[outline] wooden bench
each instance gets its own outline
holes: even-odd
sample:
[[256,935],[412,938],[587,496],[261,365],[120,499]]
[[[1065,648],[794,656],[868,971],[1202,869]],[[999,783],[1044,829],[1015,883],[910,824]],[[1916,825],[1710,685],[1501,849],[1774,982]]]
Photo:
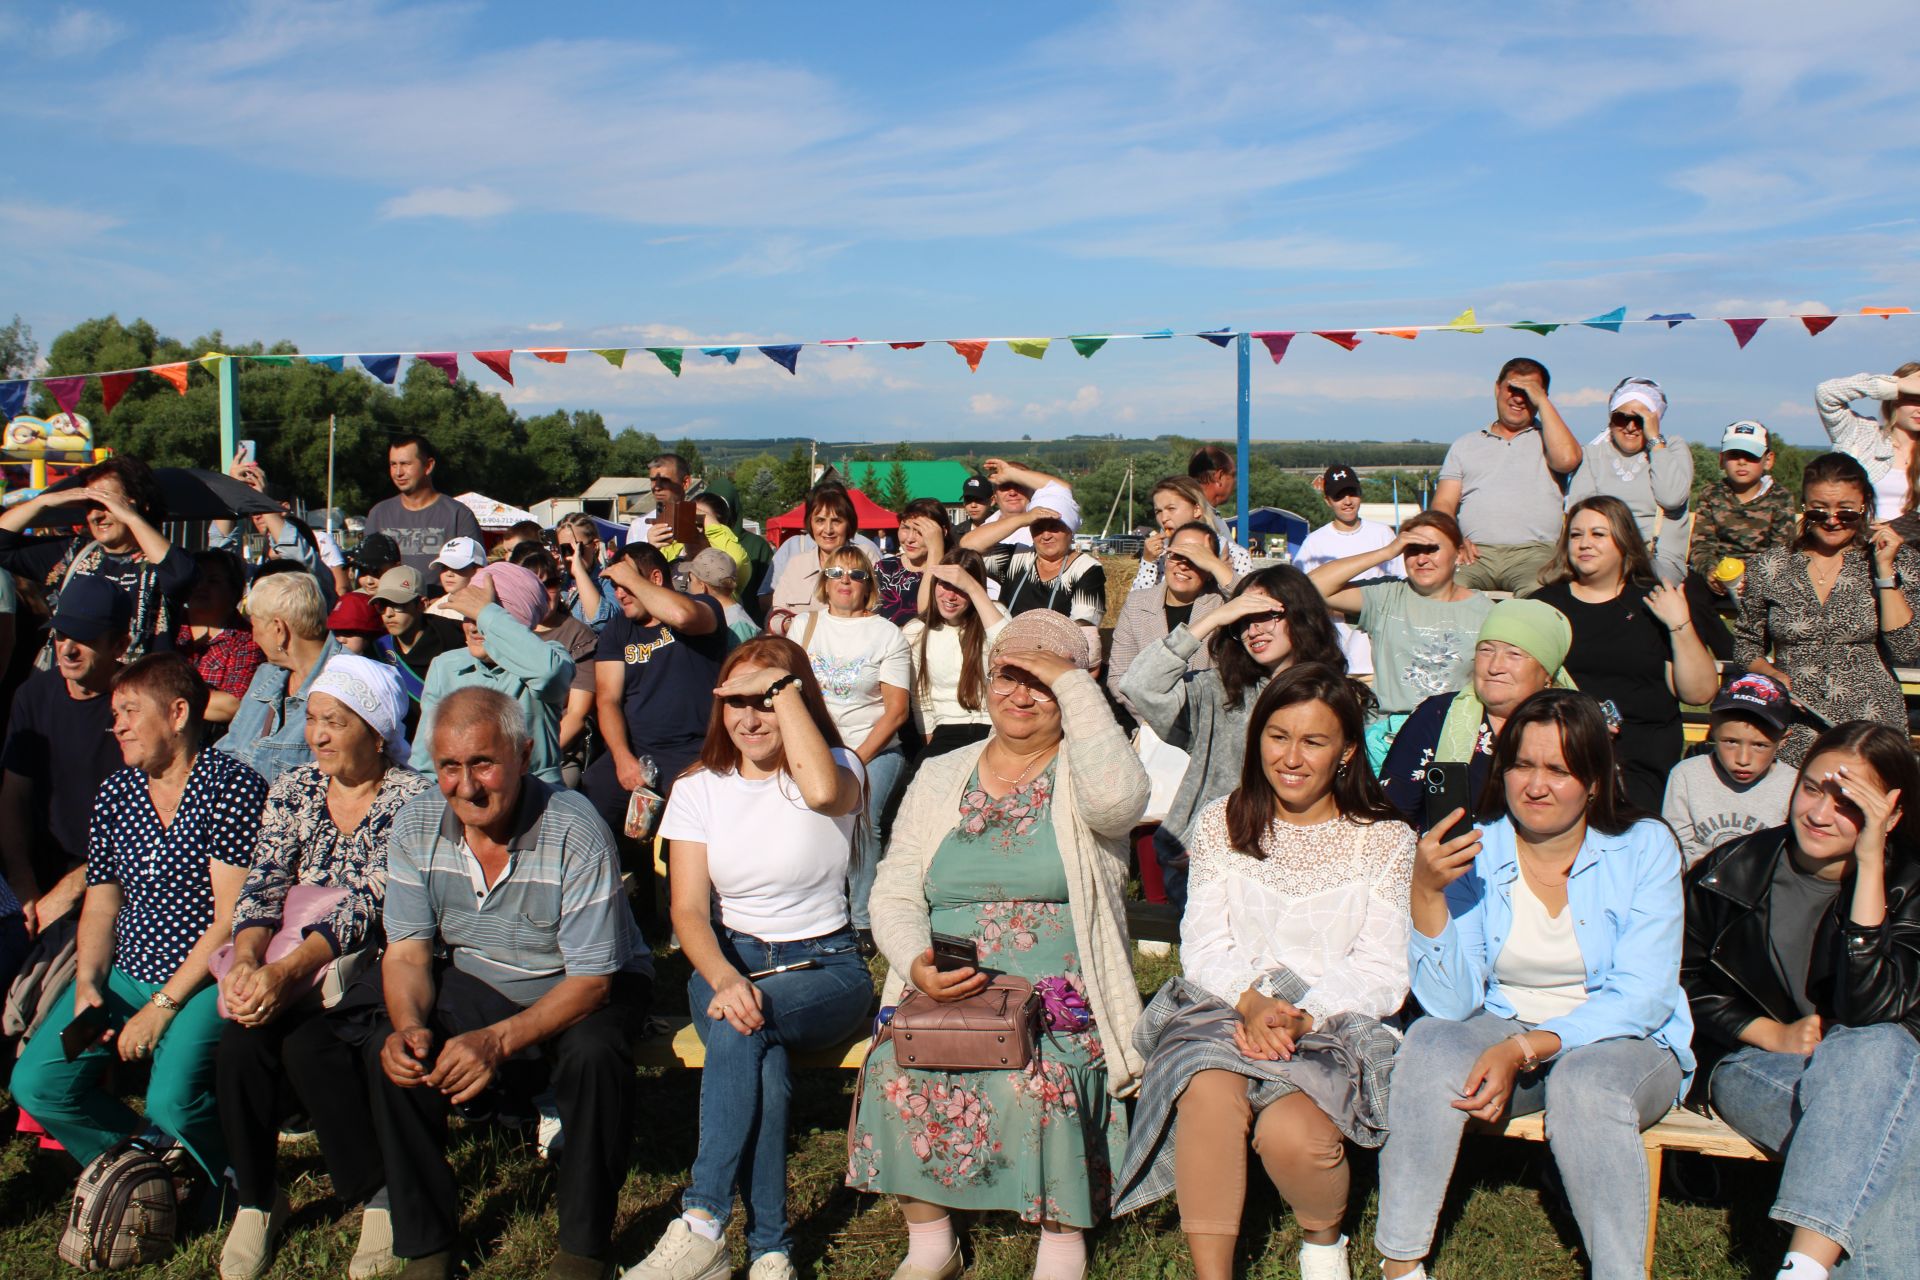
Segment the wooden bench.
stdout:
[[[1664,1155],[1669,1151],[1693,1153],[1732,1159],[1767,1161],[1774,1157],[1751,1144],[1719,1119],[1677,1107],[1641,1135],[1647,1158],[1649,1213],[1644,1262],[1648,1276],[1652,1275]],[[1536,1142],[1546,1141],[1544,1113],[1538,1112],[1493,1124],[1473,1123],[1469,1131],[1484,1135]]]
[[[633,1048],[636,1065],[650,1067],[699,1069],[704,1066],[704,1046],[688,1017],[655,1018],[656,1024],[665,1023],[665,1032],[640,1040]],[[822,1050],[793,1054],[793,1065],[820,1068],[858,1069],[865,1062],[870,1036],[864,1032],[845,1043]]]

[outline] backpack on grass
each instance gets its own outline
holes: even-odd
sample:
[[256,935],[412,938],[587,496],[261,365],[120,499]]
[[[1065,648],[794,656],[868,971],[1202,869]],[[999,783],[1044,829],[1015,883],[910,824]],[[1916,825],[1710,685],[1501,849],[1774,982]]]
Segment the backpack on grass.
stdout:
[[58,1257],[85,1272],[114,1271],[155,1262],[169,1255],[174,1248],[179,1206],[175,1176],[161,1156],[135,1138],[121,1141],[87,1165],[81,1174],[65,1228],[58,1244]]

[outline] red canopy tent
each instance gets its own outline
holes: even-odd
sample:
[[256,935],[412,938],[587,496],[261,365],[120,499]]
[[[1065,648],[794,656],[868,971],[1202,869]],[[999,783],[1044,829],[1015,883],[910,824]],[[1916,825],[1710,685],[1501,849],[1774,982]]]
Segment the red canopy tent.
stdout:
[[[899,516],[877,505],[859,489],[847,489],[857,516],[857,531],[864,532],[899,528]],[[775,544],[789,535],[805,531],[805,502],[766,522],[766,533]]]

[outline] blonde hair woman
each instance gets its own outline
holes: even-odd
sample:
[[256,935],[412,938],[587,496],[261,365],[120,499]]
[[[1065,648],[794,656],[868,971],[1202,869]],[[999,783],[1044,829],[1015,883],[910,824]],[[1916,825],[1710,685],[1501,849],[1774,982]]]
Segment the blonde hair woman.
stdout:
[[[1835,449],[1856,458],[1866,469],[1872,485],[1877,519],[1886,522],[1916,509],[1916,480],[1920,475],[1920,361],[1908,361],[1889,375],[1863,373],[1820,383],[1815,392],[1815,407]],[[1870,416],[1855,412],[1852,402],[1869,399],[1879,402],[1878,415]]]

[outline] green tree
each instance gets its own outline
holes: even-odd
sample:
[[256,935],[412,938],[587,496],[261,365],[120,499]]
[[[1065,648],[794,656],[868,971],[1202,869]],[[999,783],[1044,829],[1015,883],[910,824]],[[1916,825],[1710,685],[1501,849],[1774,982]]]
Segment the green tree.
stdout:
[[806,446],[796,443],[788,457],[780,466],[778,497],[779,509],[786,510],[804,499],[812,483],[810,454]]
[[663,452],[659,441],[652,433],[630,428],[614,435],[606,458],[604,475],[621,476],[646,476],[652,459]]
[[906,474],[900,462],[895,460],[889,465],[879,486],[879,492],[874,498],[880,506],[897,513],[905,507],[910,499]]
[[31,331],[19,315],[15,314],[9,324],[0,328],[0,378],[17,378],[31,373],[40,353]]
[[890,460],[898,462],[925,461],[933,460],[932,455],[925,450],[903,441],[896,445],[889,456]]
[[683,437],[670,451],[677,453],[687,461],[689,476],[704,476],[706,465],[698,446],[691,438]]

